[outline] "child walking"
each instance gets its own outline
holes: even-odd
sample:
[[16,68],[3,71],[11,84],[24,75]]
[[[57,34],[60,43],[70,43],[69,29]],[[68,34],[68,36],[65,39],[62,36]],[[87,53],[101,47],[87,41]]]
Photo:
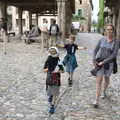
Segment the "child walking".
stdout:
[[49,50],[49,55],[46,61],[45,62],[44,68],[44,72],[47,72],[46,83],[46,89],[48,97],[48,101],[50,104],[50,106],[49,113],[53,114],[55,111],[55,106],[57,99],[59,95],[59,92],[61,83],[60,78],[61,80],[61,73],[64,72],[64,68],[62,64],[61,62],[60,64],[59,54],[58,49],[55,47],[50,47]]
[[58,47],[62,47],[66,49],[67,53],[67,54],[64,58],[63,63],[66,67],[66,72],[67,72],[69,77],[68,78],[68,85],[71,87],[73,83],[73,74],[75,69],[78,65],[77,66],[77,62],[75,54],[77,49],[78,49],[82,50],[87,48],[80,46],[79,46],[73,42],[75,42],[75,36],[71,34],[70,36],[69,34],[69,43],[64,45],[57,45]]

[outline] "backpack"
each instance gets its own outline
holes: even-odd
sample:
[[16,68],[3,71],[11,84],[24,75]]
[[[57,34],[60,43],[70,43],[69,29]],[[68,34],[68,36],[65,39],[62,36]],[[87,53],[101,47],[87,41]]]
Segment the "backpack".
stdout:
[[56,25],[52,25],[51,28],[51,33],[52,35],[56,35],[57,33],[57,26]]

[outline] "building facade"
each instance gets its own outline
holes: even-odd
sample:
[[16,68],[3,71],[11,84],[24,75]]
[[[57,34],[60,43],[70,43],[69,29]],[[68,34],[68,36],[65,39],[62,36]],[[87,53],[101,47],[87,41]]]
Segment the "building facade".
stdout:
[[82,31],[86,32],[90,32],[91,28],[91,23],[92,9],[92,4],[90,0],[75,0],[75,14],[81,17],[85,18],[85,20],[80,20],[80,29],[82,29]]

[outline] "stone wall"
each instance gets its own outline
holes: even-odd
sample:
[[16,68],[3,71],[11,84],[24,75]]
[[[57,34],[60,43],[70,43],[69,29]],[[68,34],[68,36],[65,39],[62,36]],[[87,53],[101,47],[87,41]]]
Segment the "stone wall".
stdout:
[[90,2],[85,0],[82,0],[82,1],[81,5],[80,2],[76,0],[75,9],[76,7],[76,14],[78,14],[78,10],[81,9],[82,9],[82,17],[83,17],[87,20],[80,21],[81,24],[84,28],[84,32],[86,32],[90,31],[91,23],[91,14],[92,8]]

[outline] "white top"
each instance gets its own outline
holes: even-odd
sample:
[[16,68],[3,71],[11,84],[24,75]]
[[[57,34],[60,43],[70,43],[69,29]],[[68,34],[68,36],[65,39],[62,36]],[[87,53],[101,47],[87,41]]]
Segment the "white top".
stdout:
[[43,25],[41,27],[41,31],[44,32],[48,32],[48,24],[47,23],[43,23]]

